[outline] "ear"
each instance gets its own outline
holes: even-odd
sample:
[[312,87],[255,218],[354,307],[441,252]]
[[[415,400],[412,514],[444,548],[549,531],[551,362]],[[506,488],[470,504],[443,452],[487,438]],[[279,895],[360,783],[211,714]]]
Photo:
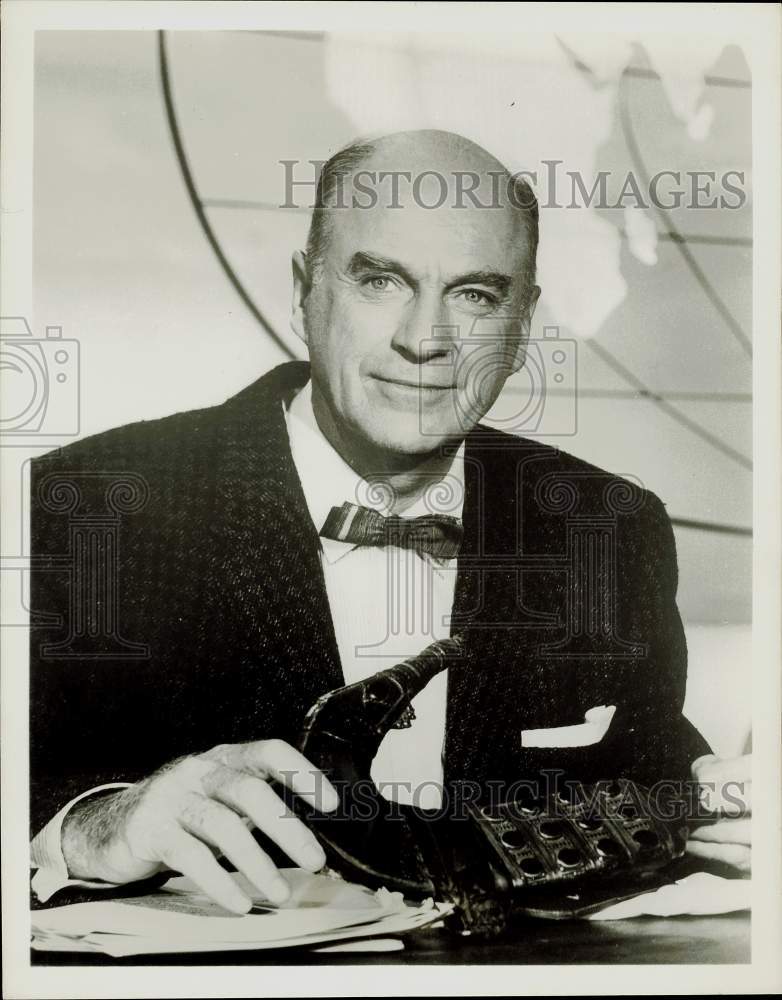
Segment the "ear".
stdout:
[[512,373],[518,372],[523,366],[526,360],[526,356],[532,321],[541,290],[539,286],[534,286],[531,290],[526,310],[521,322],[521,333],[517,350],[511,366]]
[[292,301],[292,310],[290,324],[293,331],[306,345],[308,341],[304,314],[306,299],[311,286],[307,257],[304,252],[297,250],[292,257],[293,296]]

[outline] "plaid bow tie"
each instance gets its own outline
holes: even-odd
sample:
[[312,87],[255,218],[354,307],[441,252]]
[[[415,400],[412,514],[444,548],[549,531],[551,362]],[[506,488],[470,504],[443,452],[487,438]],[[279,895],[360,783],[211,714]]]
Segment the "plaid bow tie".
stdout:
[[427,515],[414,518],[404,518],[394,515],[386,516],[377,511],[346,502],[340,507],[333,506],[320,531],[321,536],[358,545],[382,546],[393,545],[426,553],[437,559],[450,559],[458,555],[463,533],[461,521],[457,518],[446,515]]

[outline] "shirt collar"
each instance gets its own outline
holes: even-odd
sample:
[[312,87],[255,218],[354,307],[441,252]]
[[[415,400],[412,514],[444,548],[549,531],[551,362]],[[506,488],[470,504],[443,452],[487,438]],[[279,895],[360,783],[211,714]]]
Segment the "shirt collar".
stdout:
[[[310,380],[296,395],[285,412],[289,440],[294,464],[302,486],[307,507],[315,527],[319,531],[331,509],[347,501],[389,513],[381,490],[375,489],[353,470],[327,440],[317,423],[312,404],[312,386]],[[400,516],[415,517],[438,512],[461,518],[464,498],[464,441],[455,454],[449,470],[442,479],[432,484],[423,496]],[[355,548],[355,544],[321,538],[321,545],[328,561],[333,563]]]

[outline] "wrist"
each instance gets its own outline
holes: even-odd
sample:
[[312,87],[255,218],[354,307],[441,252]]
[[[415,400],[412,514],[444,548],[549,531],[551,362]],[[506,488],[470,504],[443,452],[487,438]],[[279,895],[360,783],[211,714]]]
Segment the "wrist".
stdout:
[[73,879],[96,880],[120,883],[126,881],[108,860],[116,839],[129,789],[123,789],[97,797],[85,799],[75,804],[63,821],[61,832],[61,849],[69,877]]

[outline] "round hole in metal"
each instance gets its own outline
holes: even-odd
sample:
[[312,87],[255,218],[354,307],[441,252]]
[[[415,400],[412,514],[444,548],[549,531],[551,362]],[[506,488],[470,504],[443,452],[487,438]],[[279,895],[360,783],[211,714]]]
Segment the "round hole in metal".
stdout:
[[543,863],[536,857],[526,857],[519,862],[522,872],[529,876],[534,876],[543,873],[545,869]]
[[504,845],[512,849],[518,849],[522,847],[527,843],[527,839],[522,831],[516,829],[512,829],[502,833],[500,839]]
[[571,847],[564,847],[558,853],[558,860],[561,866],[567,868],[571,868],[575,867],[580,863],[582,856],[580,851]]
[[610,837],[603,837],[598,840],[596,847],[599,853],[606,857],[613,857],[621,855],[621,848],[617,841]]
[[638,845],[643,849],[651,849],[655,847],[659,844],[659,837],[657,833],[652,830],[646,829],[640,829],[633,832],[633,838]]

